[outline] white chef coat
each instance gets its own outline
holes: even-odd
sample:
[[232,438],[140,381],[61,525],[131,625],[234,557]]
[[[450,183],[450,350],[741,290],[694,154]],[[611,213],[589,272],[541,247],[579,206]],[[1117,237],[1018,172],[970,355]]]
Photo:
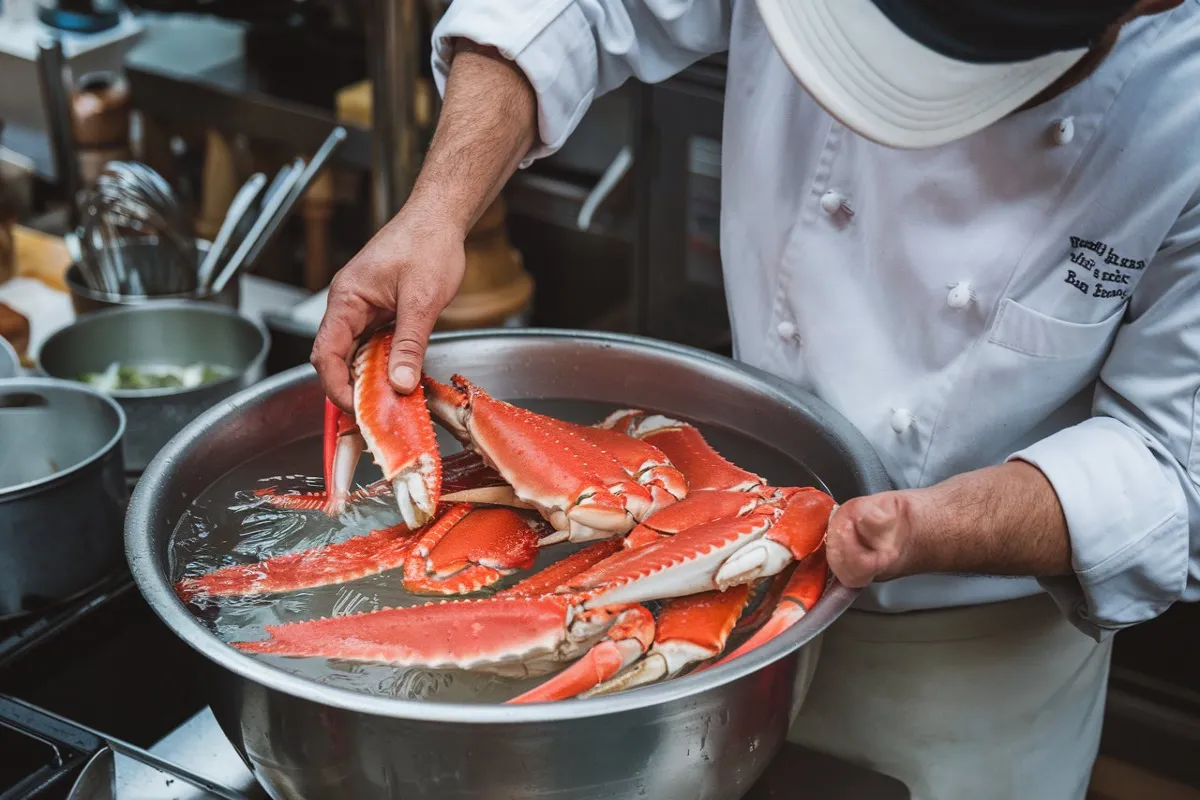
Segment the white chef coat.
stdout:
[[1048,580],[938,575],[907,578],[867,588],[859,605],[881,611],[945,608],[1049,592],[1075,625],[1096,639],[1158,615],[1176,600],[1200,597],[1200,158],[1200,0],[1126,26],[1114,51],[1091,76],[1062,95],[955,143],[919,152],[888,149],[861,138],[828,116],[799,85],[776,52],[752,2],[708,0],[456,0],[436,28],[433,64],[443,91],[453,37],[493,46],[523,69],[537,93],[540,143],[525,164],[560,147],[598,95],[633,77],[658,82],[712,53],[729,49],[723,139],[721,248],[736,357],[783,376],[831,404],[869,438],[897,487],[917,487],[1017,456],[1038,466],[1054,486],[1068,521],[1075,576]]

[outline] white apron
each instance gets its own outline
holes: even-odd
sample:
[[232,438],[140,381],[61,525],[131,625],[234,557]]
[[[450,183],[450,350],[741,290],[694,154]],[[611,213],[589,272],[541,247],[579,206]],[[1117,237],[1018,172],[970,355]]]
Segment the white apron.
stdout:
[[898,614],[849,611],[812,644],[819,653],[814,675],[802,663],[797,690],[808,688],[788,740],[874,769],[903,781],[918,800],[1083,800],[1097,753],[1102,723],[1112,639],[1099,644],[1073,627],[1045,594],[995,604]]

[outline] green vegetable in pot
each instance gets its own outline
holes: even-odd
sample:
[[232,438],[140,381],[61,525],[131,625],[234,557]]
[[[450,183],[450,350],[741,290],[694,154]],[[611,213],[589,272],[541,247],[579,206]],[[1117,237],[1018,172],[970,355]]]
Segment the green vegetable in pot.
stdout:
[[189,389],[226,378],[232,373],[229,369],[221,366],[201,363],[182,367],[167,365],[124,365],[114,362],[104,372],[82,374],[78,380],[102,391],[158,389]]

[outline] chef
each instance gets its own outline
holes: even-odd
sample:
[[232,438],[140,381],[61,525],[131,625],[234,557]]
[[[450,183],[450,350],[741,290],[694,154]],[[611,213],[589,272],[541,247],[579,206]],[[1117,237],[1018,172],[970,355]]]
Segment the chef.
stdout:
[[709,54],[729,50],[723,140],[721,245],[736,358],[784,377],[834,406],[872,441],[897,490],[845,502],[830,520],[828,561],[842,583],[866,588],[859,603],[825,634],[810,691],[790,734],[793,740],[876,768],[904,780],[918,800],[973,798],[1083,798],[1099,740],[1113,634],[1200,595],[1200,74],[1200,3],[1196,0],[641,0],[457,0],[435,30],[433,63],[444,106],[423,170],[405,207],[335,276],[312,358],[333,401],[350,407],[348,359],[357,336],[373,325],[397,319],[390,374],[398,391],[412,390],[435,318],[456,292],[464,271],[464,236],[514,170],[560,148],[597,96],[629,79],[659,82]]

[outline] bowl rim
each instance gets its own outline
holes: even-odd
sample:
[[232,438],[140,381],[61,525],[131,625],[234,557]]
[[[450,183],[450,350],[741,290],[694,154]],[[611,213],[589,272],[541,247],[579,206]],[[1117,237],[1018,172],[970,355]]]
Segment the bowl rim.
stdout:
[[42,490],[67,481],[108,456],[115,449],[119,449],[127,428],[127,416],[122,406],[109,396],[84,384],[72,381],[50,377],[19,377],[0,381],[0,395],[21,393],[25,390],[33,394],[39,389],[74,392],[98,399],[114,411],[117,420],[116,431],[107,441],[88,457],[66,468],[39,479],[9,486],[0,486],[0,503],[13,501],[36,491]]
[[[258,685],[311,702],[367,715],[427,722],[500,725],[580,720],[645,709],[689,698],[747,676],[787,656],[809,642],[854,603],[861,590],[849,588],[834,580],[822,599],[804,618],[811,624],[797,626],[768,643],[724,665],[612,695],[558,702],[515,705],[431,702],[380,696],[322,684],[286,671],[235,649],[206,629],[177,596],[156,556],[153,528],[162,511],[151,487],[163,485],[179,468],[176,464],[213,424],[234,409],[255,404],[275,392],[317,379],[312,365],[301,365],[267,378],[202,414],[172,438],[147,466],[131,497],[125,525],[126,554],[135,583],[151,608],[169,628],[208,661]],[[892,488],[879,456],[860,432],[823,401],[769,373],[696,348],[633,335],[563,329],[488,329],[435,333],[430,344],[485,338],[530,338],[580,340],[682,355],[727,370],[741,371],[782,400],[802,401],[860,469],[866,493]]]
[[55,375],[46,369],[41,355],[51,342],[68,335],[71,330],[99,318],[112,316],[153,313],[173,310],[236,318],[234,324],[246,325],[258,335],[259,344],[255,354],[242,369],[234,371],[223,379],[185,388],[114,389],[102,393],[117,399],[131,399],[172,398],[234,385],[247,373],[261,368],[268,357],[271,343],[269,332],[263,323],[236,310],[219,304],[197,300],[178,300],[156,299],[151,302],[98,309],[79,315],[69,324],[51,333],[40,345],[35,362],[39,371],[49,377],[76,383],[85,386],[89,385],[70,377]]
[[[5,380],[20,377],[22,369],[20,359],[13,345],[4,337],[0,335],[0,380]],[[11,372],[6,374],[6,365],[11,364]]]
[[220,292],[207,291],[203,292],[187,292],[151,295],[109,293],[95,290],[73,277],[80,274],[79,262],[73,262],[65,269],[63,280],[71,293],[92,301],[118,306],[136,306],[152,303],[193,299],[202,299],[207,300],[227,296],[238,290],[239,281],[231,279]]

